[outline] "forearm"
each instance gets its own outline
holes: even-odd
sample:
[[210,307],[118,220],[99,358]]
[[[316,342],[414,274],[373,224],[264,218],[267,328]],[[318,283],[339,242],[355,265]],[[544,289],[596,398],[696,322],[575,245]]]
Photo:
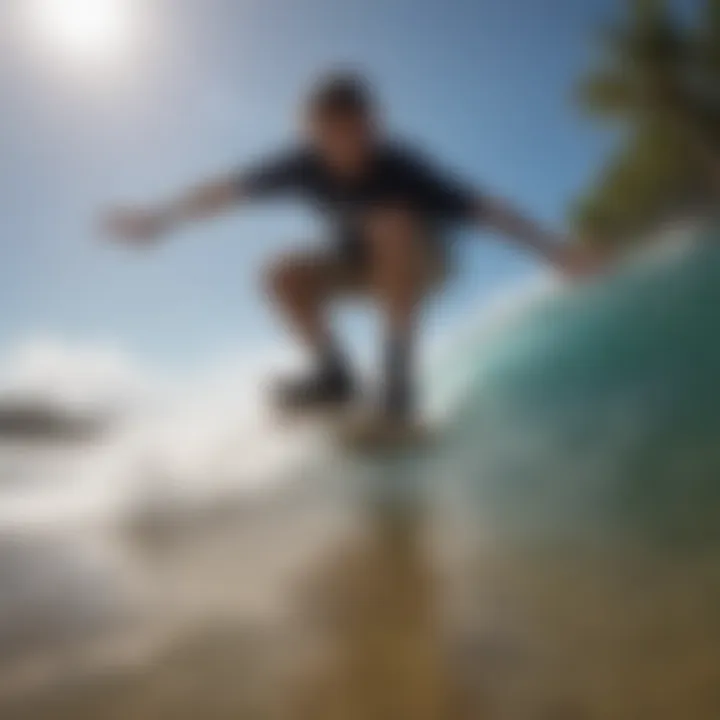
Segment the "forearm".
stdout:
[[165,221],[168,226],[176,226],[213,217],[227,211],[241,201],[242,194],[236,184],[232,179],[225,178],[197,186],[180,195],[161,207],[160,211]]
[[536,223],[514,208],[504,202],[485,199],[478,209],[478,216],[481,223],[499,232],[515,243],[552,264],[556,264],[563,251],[563,245],[556,235],[546,231]]

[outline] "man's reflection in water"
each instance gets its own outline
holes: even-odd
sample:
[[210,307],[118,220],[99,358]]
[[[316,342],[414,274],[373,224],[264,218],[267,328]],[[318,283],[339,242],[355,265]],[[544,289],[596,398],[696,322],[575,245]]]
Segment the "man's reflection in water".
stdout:
[[304,719],[334,718],[435,720],[462,717],[457,708],[457,694],[444,659],[437,584],[429,548],[429,521],[422,474],[415,462],[408,459],[388,466],[376,466],[366,471],[355,488],[362,514],[362,530],[360,540],[338,553],[313,584],[312,606],[320,613],[327,643],[325,660],[320,670],[303,688]]

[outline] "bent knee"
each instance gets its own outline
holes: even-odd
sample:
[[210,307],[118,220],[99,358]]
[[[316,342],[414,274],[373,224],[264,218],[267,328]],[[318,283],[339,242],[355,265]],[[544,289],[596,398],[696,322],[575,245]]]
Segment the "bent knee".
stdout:
[[389,208],[376,211],[369,217],[367,239],[372,256],[379,262],[387,261],[400,262],[410,261],[424,255],[425,244],[422,240],[423,232],[422,224],[412,212],[402,208]]
[[264,280],[263,284],[266,294],[274,299],[284,299],[296,294],[298,288],[300,284],[297,271],[292,262],[287,258],[283,258],[273,261],[266,266],[264,273]]
[[264,272],[264,285],[266,293],[272,298],[285,302],[295,302],[315,297],[322,292],[323,284],[320,270],[311,257],[285,256],[269,264]]
[[391,275],[409,280],[427,290],[439,286],[446,275],[446,265],[444,255],[435,244],[426,223],[410,210],[400,207],[377,210],[370,218],[368,241],[376,269],[386,268]]
[[415,215],[410,211],[401,207],[389,207],[373,210],[368,219],[368,236],[371,243],[380,242],[396,245],[412,243],[419,232],[419,223]]

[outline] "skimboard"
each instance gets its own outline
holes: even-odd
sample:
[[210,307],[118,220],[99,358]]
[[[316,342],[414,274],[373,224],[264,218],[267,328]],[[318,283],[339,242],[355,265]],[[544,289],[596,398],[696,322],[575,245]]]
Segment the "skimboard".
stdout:
[[437,436],[437,429],[432,427],[426,420],[418,419],[409,423],[398,423],[360,413],[343,418],[331,428],[332,437],[339,447],[354,453],[373,455],[381,455],[426,449],[432,445]]
[[372,414],[366,407],[349,405],[328,405],[310,409],[290,408],[275,406],[278,419],[282,424],[313,425],[321,426],[333,443],[339,448],[354,454],[373,455],[383,455],[401,452],[426,449],[434,443],[439,430],[423,417],[409,423],[394,422]]

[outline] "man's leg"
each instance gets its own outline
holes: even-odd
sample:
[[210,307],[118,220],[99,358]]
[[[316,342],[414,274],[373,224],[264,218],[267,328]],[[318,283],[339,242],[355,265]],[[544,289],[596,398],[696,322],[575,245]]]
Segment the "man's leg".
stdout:
[[271,265],[267,273],[267,291],[293,330],[307,346],[317,360],[317,369],[310,377],[286,384],[281,388],[279,400],[281,404],[300,407],[349,400],[352,394],[352,378],[343,352],[338,346],[327,321],[326,306],[339,294],[344,291],[347,280],[347,268],[331,254],[309,253],[289,254]]
[[367,241],[370,247],[370,265],[372,292],[384,311],[386,317],[384,410],[389,419],[403,422],[411,419],[415,411],[414,370],[416,324],[422,301],[432,285],[438,281],[442,273],[439,253],[433,251],[427,229],[408,211],[398,209],[375,212],[368,225]]

